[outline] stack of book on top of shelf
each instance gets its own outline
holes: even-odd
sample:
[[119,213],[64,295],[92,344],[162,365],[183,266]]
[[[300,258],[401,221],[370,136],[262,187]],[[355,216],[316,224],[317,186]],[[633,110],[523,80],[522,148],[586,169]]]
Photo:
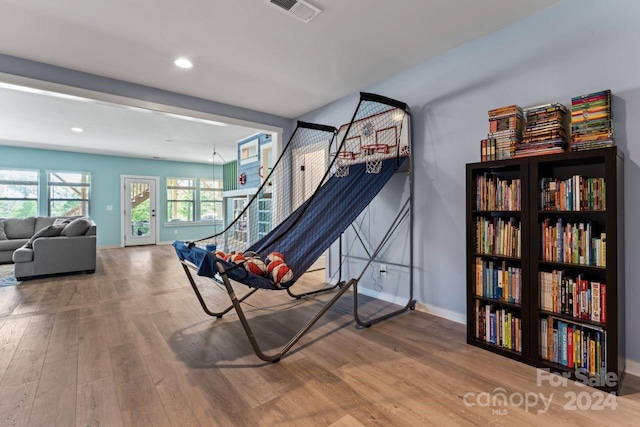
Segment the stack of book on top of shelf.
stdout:
[[572,132],[571,143],[571,150],[575,151],[600,148],[614,145],[613,134],[611,90],[606,90],[572,98],[571,119],[571,128]]
[[534,107],[528,108],[524,110],[525,122],[524,136],[521,144],[516,145],[514,157],[524,157],[536,155],[551,154],[565,152],[567,145],[567,138],[565,130],[564,122],[567,112],[566,107],[559,103],[551,103]]
[[482,161],[499,160],[508,159],[513,157],[515,146],[522,141],[523,119],[523,113],[521,108],[516,105],[512,105],[488,111],[489,119],[489,132],[486,139],[481,141]]

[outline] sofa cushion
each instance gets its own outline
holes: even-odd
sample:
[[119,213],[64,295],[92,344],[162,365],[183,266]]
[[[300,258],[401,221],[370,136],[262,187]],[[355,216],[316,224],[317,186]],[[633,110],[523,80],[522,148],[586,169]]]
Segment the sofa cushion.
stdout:
[[33,261],[33,249],[24,247],[17,249],[13,254],[12,258],[14,263],[26,262],[30,262]]
[[0,240],[7,240],[7,237],[4,228],[4,221],[2,220],[0,220]]
[[26,218],[6,218],[3,220],[5,228],[5,232],[8,239],[28,239],[32,237],[35,231],[35,217],[30,217]]
[[83,217],[75,219],[65,226],[61,233],[62,236],[68,236],[68,237],[84,235],[88,231],[92,225],[92,220]]
[[54,217],[36,217],[36,220],[34,230],[36,232],[48,226],[53,224],[56,218]]
[[28,239],[12,239],[10,240],[4,240],[0,241],[0,252],[7,251],[13,251],[25,245],[28,241]]
[[34,240],[41,237],[54,237],[60,235],[65,226],[66,225],[50,225],[43,228],[36,232],[29,240],[25,245],[26,248],[32,248]]

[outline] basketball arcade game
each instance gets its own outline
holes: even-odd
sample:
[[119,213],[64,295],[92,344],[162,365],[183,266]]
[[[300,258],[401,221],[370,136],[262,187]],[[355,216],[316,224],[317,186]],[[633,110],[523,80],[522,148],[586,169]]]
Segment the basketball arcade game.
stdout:
[[[409,109],[406,104],[382,96],[362,93],[359,104],[349,125],[344,130],[344,135],[313,195],[301,203],[292,199],[293,189],[300,185],[301,173],[294,166],[293,153],[320,147],[328,153],[336,132],[335,128],[299,122],[298,126],[261,188],[244,209],[249,209],[261,196],[267,185],[274,198],[270,215],[272,228],[264,237],[244,248],[223,247],[224,253],[215,250],[229,242],[224,235],[234,226],[233,222],[223,233],[193,242],[174,242],[174,246],[192,287],[204,311],[210,316],[221,317],[234,308],[256,355],[264,361],[277,362],[326,312],[350,287],[354,288],[354,318],[358,324],[365,327],[414,308],[413,291],[413,232],[410,233],[410,297],[406,305],[400,309],[373,319],[362,320],[358,314],[357,285],[367,268],[376,258],[401,223],[408,218],[411,231],[413,227],[413,183],[411,158]],[[371,202],[394,174],[402,170],[409,175],[409,195],[378,246],[370,252],[370,257],[359,277],[337,284],[340,288],[318,313],[310,320],[275,354],[267,355],[260,348],[245,316],[240,304],[259,289],[289,289],[306,271],[342,234]],[[221,312],[214,312],[208,308],[190,271],[219,282],[226,289],[232,304]],[[230,280],[255,288],[239,299],[235,293]],[[300,295],[289,294],[297,298],[333,289],[334,287]],[[268,263],[269,272],[264,272],[264,265]]]
[[[349,258],[361,260],[365,263],[354,285],[354,319],[358,325],[367,327],[406,311],[415,309],[415,301],[413,297],[413,201],[414,193],[413,160],[411,154],[411,132],[410,111],[406,104],[372,94],[362,94],[364,100],[384,99],[391,106],[396,108],[378,110],[374,107],[367,111],[356,112],[352,122],[341,126],[338,131],[337,141],[343,141],[341,149],[333,153],[335,157],[334,175],[338,177],[348,177],[352,165],[364,164],[366,174],[380,174],[384,161],[398,161],[397,174],[406,174],[409,182],[409,193],[378,245],[372,248],[362,236],[363,230],[354,221],[349,225],[367,256],[361,257],[351,255],[351,249],[345,253],[343,249],[344,233],[340,235],[338,242],[338,257],[339,261],[337,286],[343,286],[343,264]],[[374,262],[390,264],[408,269],[409,281],[409,297],[405,306],[388,314],[365,320],[360,317],[358,307],[358,285],[367,270]],[[378,256],[402,223],[409,220],[408,232],[409,250],[408,264],[401,264],[380,260]]]

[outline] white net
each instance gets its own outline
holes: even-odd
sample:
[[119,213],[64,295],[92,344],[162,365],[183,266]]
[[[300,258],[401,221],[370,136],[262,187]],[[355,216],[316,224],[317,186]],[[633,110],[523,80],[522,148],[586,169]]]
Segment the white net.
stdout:
[[371,174],[376,174],[380,172],[382,168],[382,158],[374,158],[366,161],[366,173]]
[[389,152],[389,146],[385,144],[372,144],[370,145],[366,145],[362,147],[365,155],[366,173],[371,174],[376,174],[380,172],[382,168],[383,159],[388,158]]
[[336,177],[345,177],[349,175],[349,165],[347,164],[337,163],[335,174]]

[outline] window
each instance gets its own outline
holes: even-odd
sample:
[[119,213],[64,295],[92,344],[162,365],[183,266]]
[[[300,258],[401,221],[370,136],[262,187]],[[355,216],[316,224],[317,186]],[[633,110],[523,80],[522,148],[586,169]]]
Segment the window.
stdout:
[[222,192],[222,180],[206,179],[200,179],[200,221],[222,221],[223,217]]
[[37,216],[38,212],[39,171],[21,170],[0,169],[0,218],[21,218],[33,216]]
[[47,171],[47,177],[48,199],[48,216],[52,217],[61,216],[89,216],[89,210],[91,179],[91,173],[75,172],[61,172]]
[[167,222],[194,221],[195,215],[195,202],[196,188],[195,179],[183,178],[167,178]]
[[253,162],[258,160],[258,140],[257,138],[253,140],[240,146],[240,164],[242,165]]

